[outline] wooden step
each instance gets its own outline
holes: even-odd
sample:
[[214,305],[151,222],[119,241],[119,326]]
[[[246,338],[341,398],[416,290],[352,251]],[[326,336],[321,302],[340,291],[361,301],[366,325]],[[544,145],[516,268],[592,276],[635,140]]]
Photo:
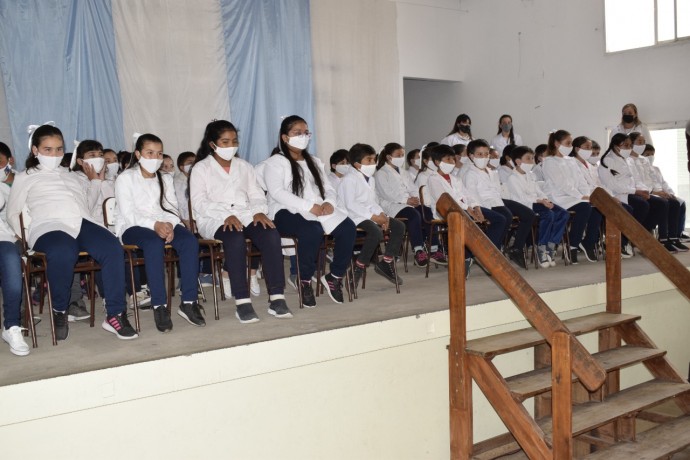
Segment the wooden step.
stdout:
[[[467,352],[485,357],[489,357],[536,346],[545,343],[545,339],[534,328],[527,328],[468,341],[466,347]],[[604,329],[627,323],[634,322],[640,319],[640,315],[616,314],[603,312],[567,320],[563,322],[573,334],[579,335]]]
[[[608,373],[652,358],[663,356],[667,353],[663,350],[625,345],[625,346],[593,354],[594,357]],[[513,376],[506,378],[509,388],[513,395],[521,401],[547,391],[551,390],[551,366],[544,368]],[[578,378],[573,374],[572,381],[577,382]]]
[[659,425],[647,431],[637,434],[636,441],[620,443],[608,448],[600,450],[586,457],[589,460],[598,460],[602,459],[611,460],[628,460],[632,459],[639,460],[652,460],[663,459],[690,446],[690,416],[686,415],[669,422]]

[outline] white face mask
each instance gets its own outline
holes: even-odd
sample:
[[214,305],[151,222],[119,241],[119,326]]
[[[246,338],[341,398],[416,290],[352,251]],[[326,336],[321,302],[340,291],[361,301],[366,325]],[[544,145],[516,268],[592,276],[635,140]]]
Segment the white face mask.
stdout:
[[558,151],[565,157],[569,155],[573,149],[571,145],[570,147],[563,145],[559,145]]
[[445,163],[446,162],[441,162],[438,168],[442,173],[447,175],[451,173],[454,169],[455,168],[455,164]]
[[620,149],[619,152],[620,156],[626,159],[630,157],[632,150],[630,149]]
[[428,169],[435,172],[436,171],[438,170],[437,166],[432,162],[434,161],[429,160],[429,161],[427,164]]
[[347,174],[350,170],[350,165],[346,164],[339,164],[335,166],[335,171],[342,175],[343,175]]
[[397,168],[401,168],[404,164],[405,159],[403,158],[405,157],[392,157],[391,160],[391,164]]
[[106,179],[112,180],[116,177],[119,169],[119,166],[117,162],[115,163],[111,163],[106,165],[106,170],[105,175]]
[[633,145],[632,149],[636,154],[641,155],[643,154],[646,148],[646,145],[644,144],[640,145]]
[[489,158],[479,158],[475,157],[473,161],[476,167],[480,169],[485,169],[486,167],[489,163]]
[[186,164],[184,165],[183,166],[183,172],[187,174],[189,174],[193,165],[194,164]]
[[598,154],[597,156],[591,156],[585,161],[587,161],[591,164],[595,166],[597,165],[599,158]]
[[417,158],[413,160],[413,164],[419,169],[421,168],[421,158]]
[[651,165],[655,164],[654,163],[654,160],[655,156],[653,155],[651,155],[646,157],[650,164]]
[[376,171],[376,165],[361,165],[360,170],[364,175],[371,178]]
[[469,157],[463,156],[460,159],[460,163],[464,165],[470,163],[470,161]]
[[309,143],[310,137],[306,135],[295,136],[289,137],[288,141],[288,145],[296,149],[301,150],[305,150]]
[[220,158],[226,161],[231,161],[232,159],[236,154],[238,150],[238,147],[217,147],[217,145],[214,151]]
[[529,163],[524,163],[523,161],[519,167],[523,172],[528,173],[533,169],[534,165],[535,164]]
[[153,174],[157,172],[163,163],[163,159],[157,159],[147,158],[141,157],[139,160],[140,166],[150,174]]
[[585,161],[586,161],[590,158],[592,154],[592,150],[587,150],[581,149],[576,153]]
[[43,168],[47,170],[54,170],[58,168],[63,158],[63,155],[59,156],[49,156],[43,155],[39,153],[37,156],[38,161]]
[[97,174],[101,172],[104,166],[105,162],[105,161],[102,157],[98,157],[96,158],[92,158],[83,160],[83,162],[87,164],[92,167]]
[[498,158],[490,158],[488,164],[493,167],[497,169],[500,165],[500,159]]

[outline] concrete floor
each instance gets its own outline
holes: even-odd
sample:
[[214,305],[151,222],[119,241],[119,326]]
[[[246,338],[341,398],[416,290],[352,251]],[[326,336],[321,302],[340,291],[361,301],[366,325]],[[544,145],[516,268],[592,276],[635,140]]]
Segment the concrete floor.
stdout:
[[[32,350],[29,356],[20,358],[10,354],[4,343],[0,342],[0,386],[7,385],[135,363],[299,335],[443,310],[448,306],[447,268],[432,268],[430,278],[424,279],[424,271],[410,264],[409,273],[404,273],[400,262],[400,274],[404,280],[400,295],[396,295],[394,286],[370,270],[366,291],[360,289],[358,301],[336,305],[325,294],[317,298],[318,308],[300,310],[297,306],[297,295],[291,288],[287,287],[287,299],[295,318],[279,320],[267,314],[267,297],[264,293],[253,302],[261,321],[255,324],[241,325],[234,316],[234,302],[224,301],[220,307],[221,320],[214,321],[210,289],[206,291],[209,301],[205,304],[208,324],[203,328],[192,327],[176,314],[178,298],[173,301],[174,330],[164,335],[156,331],[151,311],[142,312],[142,332],[137,340],[122,342],[100,328],[104,316],[97,300],[96,328],[89,328],[88,322],[70,323],[69,339],[52,347],[47,316],[43,313],[43,321],[37,326],[39,347]],[[591,263],[584,260],[579,265],[563,266],[562,261],[554,268],[535,270],[533,266],[527,271],[519,270],[538,293],[605,281],[605,262]],[[475,305],[507,297],[482,270],[474,266],[468,284],[468,305]],[[657,270],[643,257],[639,255],[623,262],[623,276],[628,277],[651,273]],[[690,265],[690,254],[677,255],[686,267]]]

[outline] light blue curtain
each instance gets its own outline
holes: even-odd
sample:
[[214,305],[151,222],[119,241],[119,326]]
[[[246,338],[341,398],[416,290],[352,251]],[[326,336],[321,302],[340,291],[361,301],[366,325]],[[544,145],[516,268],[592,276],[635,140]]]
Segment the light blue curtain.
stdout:
[[110,0],[0,0],[0,69],[3,73],[8,108],[17,165],[21,170],[28,153],[26,127],[30,124],[38,124],[51,120],[64,132],[66,152],[73,149],[72,141],[93,138],[116,150],[124,147],[122,120],[122,106],[116,68],[115,43]]
[[[294,114],[301,116],[307,121],[311,131],[315,130],[313,112],[311,46],[309,0],[220,0],[228,76],[228,84],[232,121],[239,130],[240,146],[239,155],[255,164],[268,157],[271,151],[277,144],[281,117]],[[316,144],[313,138],[309,149],[313,154]]]

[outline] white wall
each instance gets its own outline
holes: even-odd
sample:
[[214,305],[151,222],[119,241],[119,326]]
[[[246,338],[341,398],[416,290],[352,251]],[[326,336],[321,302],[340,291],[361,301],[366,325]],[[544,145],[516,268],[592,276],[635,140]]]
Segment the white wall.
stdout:
[[459,99],[461,83],[447,81],[429,80],[404,79],[405,146],[407,151],[418,148],[431,141],[439,141],[451,129],[454,120],[458,114],[455,102]]

